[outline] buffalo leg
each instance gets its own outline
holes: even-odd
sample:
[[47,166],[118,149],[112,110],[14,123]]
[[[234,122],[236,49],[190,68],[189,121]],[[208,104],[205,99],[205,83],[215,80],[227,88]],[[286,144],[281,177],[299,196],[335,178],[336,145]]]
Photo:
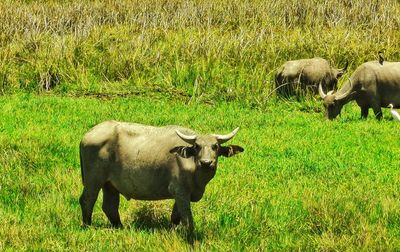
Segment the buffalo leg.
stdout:
[[190,205],[190,197],[185,195],[178,194],[175,200],[175,204],[177,205],[177,209],[180,215],[183,226],[188,230],[188,234],[191,235],[193,234],[194,228],[193,218]]
[[382,111],[380,106],[375,106],[377,107],[373,107],[373,110],[376,117],[376,119],[380,120],[381,118],[382,120]]
[[369,116],[368,115],[369,107],[367,106],[363,106],[365,107],[361,107],[361,117],[365,119]]
[[104,185],[102,189],[103,193],[103,200],[102,209],[111,223],[112,226],[117,228],[121,228],[122,226],[118,209],[119,207],[120,200],[119,193],[113,185],[108,182]]
[[190,206],[190,199],[191,198],[187,197],[182,198],[178,197],[175,202],[176,205],[180,216],[182,224],[185,229],[185,233],[187,241],[191,244],[193,244],[194,240],[194,227],[193,218]]
[[178,225],[180,223],[181,219],[178,209],[177,205],[178,204],[174,203],[172,212],[171,217],[171,221],[174,225]]
[[82,194],[79,200],[81,206],[83,222],[84,226],[86,226],[91,225],[93,208],[98,196],[99,190],[100,192],[100,187],[96,187],[94,188],[86,186],[85,186]]

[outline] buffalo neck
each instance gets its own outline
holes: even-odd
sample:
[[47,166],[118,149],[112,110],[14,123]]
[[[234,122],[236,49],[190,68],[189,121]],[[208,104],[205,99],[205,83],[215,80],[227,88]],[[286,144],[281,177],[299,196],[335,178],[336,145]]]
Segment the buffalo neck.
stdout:
[[212,172],[212,170],[206,171],[196,171],[194,175],[194,187],[191,193],[191,202],[195,202],[199,201],[202,197],[205,191],[205,188],[208,182],[214,177],[215,173],[215,168]]
[[216,172],[216,168],[212,169],[211,168],[207,168],[197,167],[196,171],[194,175],[194,182],[196,186],[198,189],[202,189],[204,190],[209,181],[215,176]]

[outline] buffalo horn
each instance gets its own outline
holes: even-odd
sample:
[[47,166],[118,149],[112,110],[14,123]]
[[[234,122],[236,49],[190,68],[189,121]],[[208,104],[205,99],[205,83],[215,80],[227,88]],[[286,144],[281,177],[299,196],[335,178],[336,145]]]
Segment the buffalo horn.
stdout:
[[196,135],[186,135],[181,132],[178,130],[176,130],[176,134],[184,141],[192,145],[194,145],[196,141],[197,137]]
[[348,96],[352,90],[352,82],[350,78],[349,79],[349,83],[350,85],[348,89],[344,94],[338,95],[335,97],[335,100],[339,100],[344,98]]
[[318,87],[319,94],[323,100],[324,98],[325,100],[326,95],[323,90],[322,87],[321,82]]
[[239,129],[239,127],[238,127],[230,133],[225,135],[214,135],[216,138],[219,144],[222,144],[228,141],[236,135]]

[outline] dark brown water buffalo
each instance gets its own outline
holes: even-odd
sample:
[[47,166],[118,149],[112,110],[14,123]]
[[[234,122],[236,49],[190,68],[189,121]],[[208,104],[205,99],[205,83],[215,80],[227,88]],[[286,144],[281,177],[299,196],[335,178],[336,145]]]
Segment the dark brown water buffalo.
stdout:
[[332,68],[327,60],[320,58],[313,58],[311,59],[304,59],[288,61],[281,66],[278,70],[275,77],[275,83],[278,96],[289,96],[311,89],[314,94],[316,94],[318,86],[321,83],[324,90],[329,90],[336,89],[338,78],[342,76],[346,70],[348,64],[342,69]]
[[390,103],[397,109],[400,105],[400,62],[389,62],[385,61],[381,63],[377,61],[370,61],[372,62],[367,62],[358,67],[344,86],[335,93],[331,91],[325,94],[321,86],[319,86],[319,93],[326,109],[326,115],[328,119],[334,119],[340,112],[343,106],[354,99],[361,108],[361,116],[365,118],[367,117],[369,108],[372,108],[375,114],[377,119],[381,119],[382,115],[381,107],[387,107]]
[[91,225],[92,213],[100,188],[103,192],[103,201],[102,208],[112,225],[116,227],[122,227],[118,210],[120,193],[128,199],[149,200],[175,199],[171,217],[171,221],[175,224],[182,222],[191,235],[194,228],[190,202],[197,202],[202,198],[206,185],[215,175],[219,156],[230,157],[243,151],[242,147],[234,145],[221,146],[235,136],[239,128],[226,135],[200,135],[191,130],[177,126],[155,127],[138,124],[111,121],[107,121],[97,125],[85,134],[80,144],[80,153],[82,177],[84,188],[80,201],[84,225]]

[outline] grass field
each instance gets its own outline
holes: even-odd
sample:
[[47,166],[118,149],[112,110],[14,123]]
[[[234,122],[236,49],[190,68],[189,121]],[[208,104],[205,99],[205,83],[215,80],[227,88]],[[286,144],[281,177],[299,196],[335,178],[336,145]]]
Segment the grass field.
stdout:
[[367,120],[359,120],[359,109],[353,105],[346,106],[341,119],[332,122],[325,120],[322,114],[313,112],[322,106],[318,103],[308,105],[271,103],[265,111],[255,110],[238,102],[220,103],[213,105],[194,103],[188,105],[180,101],[139,97],[104,99],[25,95],[1,96],[0,174],[0,249],[19,250],[156,250],[186,250],[190,248],[179,231],[170,230],[169,217],[173,201],[143,202],[122,200],[120,209],[125,230],[110,229],[99,203],[95,207],[93,227],[86,230],[80,227],[81,217],[78,199],[82,189],[79,164],[78,147],[81,136],[96,123],[111,119],[156,125],[175,124],[188,126],[201,132],[225,133],[240,125],[241,130],[232,142],[244,146],[245,152],[233,158],[221,160],[216,177],[211,181],[202,200],[192,205],[196,226],[197,238],[193,248],[200,250],[292,250],[296,249],[349,250],[390,250],[400,247],[400,208],[399,193],[400,177],[398,151],[400,144],[397,137],[398,124],[390,119],[388,111],[384,111],[385,118],[380,122],[371,117]]
[[[400,61],[400,5],[398,1],[388,0],[345,1],[307,0],[302,1],[214,0],[131,0],[112,1],[0,0],[0,230],[0,250],[17,251],[113,251],[137,250],[142,251],[182,251],[189,250],[210,251],[297,250],[350,251],[371,250],[380,251],[397,250],[400,246],[400,186],[398,124],[392,120],[386,108],[382,122],[371,117],[361,121],[359,108],[354,104],[345,105],[341,118],[329,122],[323,117],[321,101],[311,97],[299,101],[277,100],[272,90],[275,70],[286,60],[319,56],[329,60],[333,66],[342,67],[348,60],[349,68],[339,84],[344,82],[358,65],[377,58],[377,51],[384,49],[387,61]],[[109,119],[155,125],[178,124],[205,133],[227,133],[239,125],[241,129],[232,142],[244,147],[246,152],[229,159],[221,158],[216,176],[210,183],[202,200],[192,205],[196,229],[196,240],[192,248],[185,240],[180,229],[173,230],[169,223],[172,201],[144,202],[122,200],[120,210],[125,230],[111,230],[98,202],[95,209],[93,228],[81,229],[81,215],[78,199],[82,190],[78,151],[79,139],[93,125]]]

